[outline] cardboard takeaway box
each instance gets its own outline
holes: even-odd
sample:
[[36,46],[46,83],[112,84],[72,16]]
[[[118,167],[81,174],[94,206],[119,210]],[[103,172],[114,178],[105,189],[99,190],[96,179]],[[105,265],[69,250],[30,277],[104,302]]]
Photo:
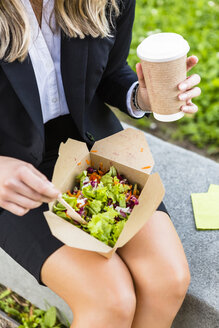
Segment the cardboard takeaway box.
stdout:
[[43,213],[49,225],[52,234],[62,241],[65,245],[86,250],[98,252],[107,258],[111,257],[117,248],[121,247],[129,241],[143,226],[155,211],[162,200],[165,192],[163,185],[158,173],[149,175],[154,163],[153,158],[143,132],[129,128],[96,142],[89,153],[86,143],[71,139],[68,139],[66,143],[61,143],[59,150],[59,157],[55,166],[52,181],[57,188],[63,193],[68,190],[72,190],[75,185],[75,177],[91,165],[98,169],[101,162],[104,169],[109,169],[113,164],[119,174],[123,174],[131,184],[137,183],[140,188],[139,204],[134,207],[114,247],[109,246],[75,226],[61,218],[52,212],[54,202],[49,203],[49,211]]

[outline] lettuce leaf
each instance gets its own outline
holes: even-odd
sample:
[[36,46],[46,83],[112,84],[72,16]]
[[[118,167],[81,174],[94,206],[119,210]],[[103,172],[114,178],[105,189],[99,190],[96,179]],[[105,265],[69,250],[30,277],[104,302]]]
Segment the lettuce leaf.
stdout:
[[107,211],[102,213],[101,214],[103,219],[107,220],[112,223],[114,223],[114,220],[113,219],[118,215],[117,211],[112,208],[108,206],[107,209]]
[[88,186],[83,188],[82,192],[84,196],[85,197],[89,199],[95,198],[96,194],[91,185]]
[[112,199],[113,203],[116,203],[116,199],[117,201],[116,197],[113,192],[109,191],[107,191],[107,194],[108,198]]
[[62,196],[63,199],[72,207],[76,210],[77,208],[76,206],[77,202],[77,198],[72,196],[67,195],[69,194],[64,193]]
[[118,200],[119,202],[119,206],[123,208],[126,208],[126,199],[125,194],[119,194],[119,200]]
[[62,218],[68,220],[66,221],[70,221],[68,217],[67,217],[65,212],[63,211],[55,211],[55,214]]
[[113,231],[114,221],[115,223],[114,217],[118,215],[118,213],[113,209],[108,207],[108,208],[107,212],[100,213],[96,215],[93,215],[92,219],[89,222],[87,226],[89,231],[91,235],[97,238],[107,244],[109,244],[109,242],[112,238],[111,237],[111,232]]
[[102,185],[106,185],[111,184],[113,183],[113,179],[110,175],[106,174],[102,176],[100,181],[104,184]]
[[111,166],[109,172],[107,174],[113,177],[116,176],[117,176],[117,172],[114,166]]
[[77,176],[76,179],[77,180],[79,181],[80,185],[80,189],[82,189],[84,179],[87,177],[87,171],[85,170],[83,171],[82,172],[82,173]]
[[67,209],[62,205],[62,204],[58,202],[57,204],[53,206],[53,209],[55,213],[59,211],[63,211]]
[[114,242],[113,247],[114,245],[115,244],[123,229],[126,222],[125,220],[122,220],[120,221],[115,224],[114,223],[112,234],[112,238],[113,244]]
[[86,206],[86,207],[91,213],[92,214],[97,214],[101,211],[103,204],[100,200],[94,200],[90,202],[89,205]]
[[101,187],[101,186],[97,188],[96,191],[96,195],[95,199],[97,200],[100,200],[102,202],[107,202],[107,187]]
[[107,244],[108,244],[108,240],[110,239],[110,235],[113,227],[113,225],[102,219],[100,215],[95,215],[91,218],[93,219],[88,223],[88,228],[91,235]]

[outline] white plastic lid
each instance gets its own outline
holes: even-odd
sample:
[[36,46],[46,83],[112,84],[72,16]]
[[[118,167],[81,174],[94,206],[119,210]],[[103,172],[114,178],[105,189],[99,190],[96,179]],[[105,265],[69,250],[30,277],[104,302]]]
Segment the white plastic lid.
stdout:
[[177,59],[187,54],[190,49],[188,42],[180,35],[175,33],[156,33],[158,34],[153,34],[148,37],[141,42],[137,49],[137,54],[140,59],[145,60],[151,62],[165,62]]

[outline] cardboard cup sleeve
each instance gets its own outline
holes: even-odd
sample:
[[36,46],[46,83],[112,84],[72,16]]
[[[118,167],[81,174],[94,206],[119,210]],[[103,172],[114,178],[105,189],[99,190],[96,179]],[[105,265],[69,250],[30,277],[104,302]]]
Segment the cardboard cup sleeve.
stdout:
[[182,117],[184,114],[180,109],[181,106],[185,104],[185,101],[181,101],[177,98],[180,92],[177,87],[179,83],[186,79],[186,55],[182,57],[173,61],[156,63],[158,62],[149,62],[141,60],[142,67],[145,80],[151,105],[152,110],[154,114],[155,118],[170,121],[171,117],[175,120]]
[[169,122],[177,120],[184,116],[184,112],[181,111],[181,106],[187,103],[184,101],[179,101],[178,95],[181,93],[177,86],[186,79],[187,70],[186,63],[187,54],[190,48],[188,43],[181,35],[174,33],[158,33],[149,36],[141,42],[137,49],[137,54],[140,59],[146,84],[148,94],[151,105],[151,109],[155,118],[160,121]]

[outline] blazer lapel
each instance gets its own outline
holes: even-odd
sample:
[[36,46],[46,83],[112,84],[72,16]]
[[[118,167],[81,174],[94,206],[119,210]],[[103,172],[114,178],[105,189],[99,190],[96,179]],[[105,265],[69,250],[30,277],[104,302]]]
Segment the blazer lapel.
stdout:
[[[62,32],[61,45],[61,69],[64,89],[69,110],[76,125],[82,136],[84,135],[84,122],[85,100],[85,87],[87,67],[88,51],[88,38],[83,39],[75,38],[67,38]],[[1,62],[1,66],[20,100],[38,129],[42,138],[44,139],[44,129],[42,113],[38,88],[29,54],[23,63],[16,61],[9,63]]]
[[34,123],[38,129],[43,140],[44,138],[44,128],[40,100],[37,84],[32,64],[29,56],[21,63],[17,61],[17,60],[11,63],[7,63],[3,62],[1,64],[2,68],[20,100]]
[[78,129],[83,137],[84,131],[84,123],[85,101],[85,87],[87,67],[88,51],[88,39],[86,36],[84,39],[74,38],[67,38],[62,32],[61,49],[61,69],[64,89],[69,110],[76,125]]

